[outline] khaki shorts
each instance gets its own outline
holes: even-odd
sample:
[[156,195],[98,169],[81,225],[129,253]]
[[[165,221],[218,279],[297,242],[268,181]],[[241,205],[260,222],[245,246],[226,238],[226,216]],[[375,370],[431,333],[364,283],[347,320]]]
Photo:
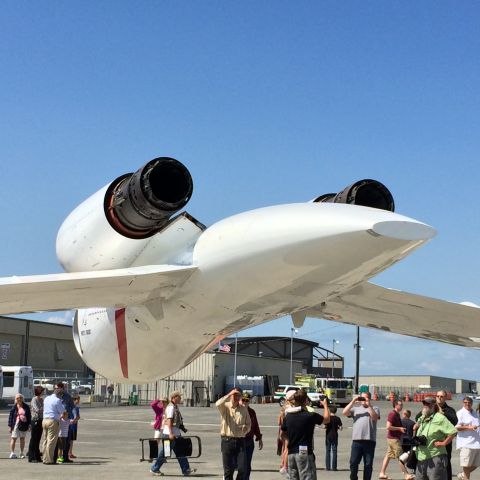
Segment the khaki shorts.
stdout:
[[387,453],[387,457],[391,459],[398,459],[403,452],[403,449],[402,449],[400,440],[396,439],[387,439],[388,447]]
[[480,449],[460,448],[460,466],[463,467],[472,467],[470,466],[479,467],[480,465]]
[[18,428],[18,424],[19,423],[15,424],[14,428],[11,434],[11,438],[15,439],[20,438],[25,438],[28,432],[29,431],[20,431]]

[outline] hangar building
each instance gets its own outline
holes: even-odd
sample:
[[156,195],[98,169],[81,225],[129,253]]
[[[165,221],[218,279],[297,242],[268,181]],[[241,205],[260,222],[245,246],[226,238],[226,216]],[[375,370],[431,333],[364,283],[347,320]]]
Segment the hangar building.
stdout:
[[[33,367],[35,377],[53,377],[65,379],[90,378],[93,374],[83,362],[75,349],[70,326],[0,316],[0,365],[29,365]],[[321,347],[317,343],[295,337],[237,337],[236,371],[238,376],[266,377],[269,389],[274,384],[290,384],[290,367],[293,374],[309,372],[324,376],[337,376],[343,376],[344,361],[341,356]],[[131,398],[133,394],[141,402],[146,402],[160,395],[165,395],[174,390],[184,391],[184,400],[187,405],[206,405],[223,394],[235,367],[235,338],[224,339],[223,345],[230,353],[219,351],[219,344],[214,350],[203,354],[189,365],[168,378],[144,385],[114,385],[115,400],[119,402]],[[395,388],[400,391],[407,388],[412,392],[418,387],[445,388],[453,392],[473,392],[477,390],[477,381],[430,376],[391,376],[360,376],[360,384],[375,385],[387,390]],[[98,401],[103,399],[109,380],[96,374],[95,381],[95,393]]]

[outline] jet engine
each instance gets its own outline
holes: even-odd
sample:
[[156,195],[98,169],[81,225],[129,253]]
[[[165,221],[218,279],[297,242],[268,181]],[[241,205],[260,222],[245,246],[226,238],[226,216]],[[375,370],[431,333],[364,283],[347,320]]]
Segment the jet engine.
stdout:
[[[177,160],[167,157],[159,157],[150,161],[134,173],[123,175],[91,196],[76,208],[63,223],[57,235],[57,256],[62,266],[67,272],[126,268],[133,265],[141,265],[141,261],[135,262],[141,253],[145,258],[145,252],[155,234],[166,228],[175,213],[185,206],[192,195],[193,185],[191,176],[187,168]],[[161,263],[169,260],[157,255],[148,257],[144,263]],[[157,253],[161,250],[157,245]]]
[[192,178],[186,167],[175,159],[166,157],[160,157],[149,162],[133,174],[126,174],[116,179],[107,189],[104,202],[104,210],[107,219],[114,230],[127,237],[140,239],[149,237],[161,229],[172,215],[185,206],[190,198],[193,190]]
[[358,205],[385,210],[393,212],[395,207],[394,200],[392,195],[385,185],[375,180],[369,179],[365,179],[356,182],[342,190],[341,192],[324,194],[313,200],[313,202],[322,203],[340,203]]

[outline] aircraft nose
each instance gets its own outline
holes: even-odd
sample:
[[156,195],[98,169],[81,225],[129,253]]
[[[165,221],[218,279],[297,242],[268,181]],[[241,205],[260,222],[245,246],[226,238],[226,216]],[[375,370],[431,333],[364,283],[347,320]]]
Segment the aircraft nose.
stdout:
[[434,237],[437,232],[433,227],[423,223],[404,219],[406,220],[393,220],[377,222],[372,226],[371,230],[374,234],[399,240],[414,241],[426,241]]

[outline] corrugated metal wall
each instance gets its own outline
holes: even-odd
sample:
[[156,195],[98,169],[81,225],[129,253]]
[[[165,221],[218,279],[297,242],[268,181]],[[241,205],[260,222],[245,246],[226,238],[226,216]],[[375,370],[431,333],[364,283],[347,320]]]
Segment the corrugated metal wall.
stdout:
[[[144,404],[151,402],[154,398],[167,397],[174,391],[181,391],[183,394],[183,404],[189,406],[207,406],[213,397],[214,365],[214,354],[210,353],[204,353],[190,364],[169,377],[147,384],[140,385],[114,384],[114,393],[115,403],[128,400],[132,398],[132,394],[135,394],[139,403]],[[101,399],[106,397],[106,388],[111,382],[97,374],[95,391]]]

